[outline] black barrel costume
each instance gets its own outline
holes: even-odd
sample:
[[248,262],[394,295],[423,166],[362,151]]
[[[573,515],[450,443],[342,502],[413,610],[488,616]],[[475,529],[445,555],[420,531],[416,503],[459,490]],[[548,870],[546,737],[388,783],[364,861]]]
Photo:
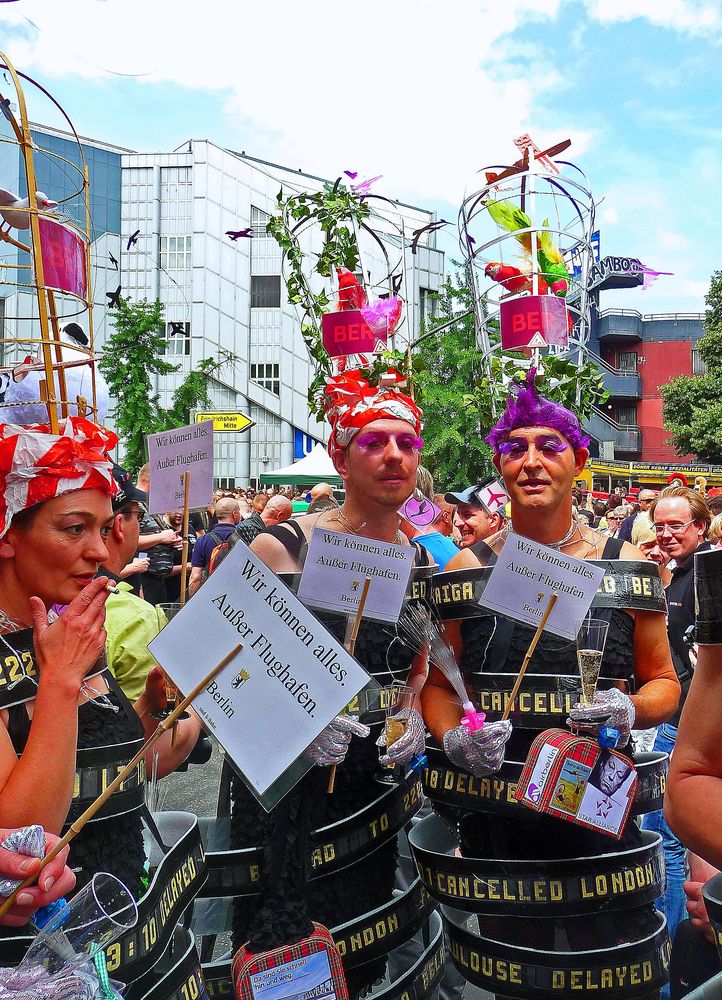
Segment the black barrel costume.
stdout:
[[[661,839],[639,830],[631,817],[620,840],[526,809],[513,795],[528,750],[536,734],[547,728],[564,728],[567,713],[580,696],[575,644],[543,632],[510,716],[514,726],[501,771],[480,779],[451,764],[441,750],[430,749],[424,789],[445,822],[434,815],[418,825],[410,838],[416,862],[428,891],[442,903],[451,956],[459,971],[471,982],[501,996],[536,998],[576,996],[580,991],[615,997],[654,997],[667,978],[669,945],[664,919],[651,905],[665,884]],[[474,607],[489,569],[451,571],[435,578],[433,590],[441,618],[460,618],[464,645],[461,668],[474,701],[492,720],[500,718],[534,629]],[[664,595],[655,566],[616,560],[621,543],[609,538],[603,553],[605,575],[591,611],[610,623],[599,687],[634,683],[633,620],[624,607],[664,610]],[[639,780],[632,816],[660,807],[665,785],[666,754],[644,754],[635,759]],[[481,542],[480,561],[493,562],[493,552]]]
[[[329,772],[327,768],[315,768],[308,774],[305,794],[313,801],[313,829],[341,823],[385,796],[388,805],[376,814],[371,807],[369,823],[373,836],[361,854],[341,870],[324,875],[323,867],[326,860],[321,843],[311,862],[320,877],[312,878],[308,886],[308,914],[312,919],[333,929],[388,903],[392,896],[397,861],[396,824],[390,821],[390,813],[409,818],[421,804],[420,783],[415,779],[402,783],[390,792],[378,784],[378,751],[374,741],[381,731],[383,713],[378,708],[369,715],[359,704],[360,717],[371,725],[372,733],[367,739],[352,739],[345,761],[338,768],[333,795],[325,794]],[[415,652],[412,644],[399,628],[365,620],[361,624],[354,655],[380,686],[406,682]],[[232,784],[233,807],[231,823],[231,844],[234,849],[255,847],[268,841],[274,827],[273,814],[267,814],[238,778]],[[344,964],[350,994],[357,994],[384,976],[387,954],[383,954],[359,967]],[[259,896],[240,896],[234,900],[233,929],[234,950],[248,939],[248,929],[259,910]],[[293,522],[267,530],[283,543],[301,565],[305,557],[306,543],[300,527]],[[345,615],[318,613],[319,618],[342,644],[348,619]],[[417,565],[426,566],[427,554],[417,546]],[[280,900],[281,909],[295,904]],[[281,575],[291,586],[295,581]],[[273,850],[280,850],[285,845],[277,844]],[[281,921],[286,914],[275,912]],[[267,854],[264,869],[270,864]],[[335,847],[326,854],[337,853]]]
[[[141,763],[72,841],[71,863],[76,870],[76,891],[86,885],[97,871],[108,872],[125,884],[138,903],[138,923],[108,948],[105,959],[110,977],[130,984],[126,991],[127,1000],[187,1000],[204,996],[194,988],[202,985],[198,955],[190,933],[177,926],[206,880],[206,863],[196,818],[188,814],[163,814],[157,828],[145,809],[145,762]],[[78,707],[78,745],[74,794],[62,833],[106,788],[144,743],[143,726],[132,706],[106,668],[104,675],[109,688],[108,694]],[[0,706],[8,712],[8,733],[17,755],[23,752],[31,726],[25,703],[35,697],[37,670],[31,628],[0,635]],[[25,929],[0,928],[0,966],[18,964],[31,939]],[[143,829],[143,814],[154,829],[157,841],[151,857],[151,877],[148,885]],[[104,656],[98,664],[98,671],[105,667]]]

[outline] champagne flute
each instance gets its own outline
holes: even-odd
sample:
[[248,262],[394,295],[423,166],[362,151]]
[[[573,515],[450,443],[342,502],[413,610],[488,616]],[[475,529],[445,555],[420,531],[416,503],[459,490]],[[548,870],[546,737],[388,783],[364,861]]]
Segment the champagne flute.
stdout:
[[576,639],[577,657],[581,681],[581,705],[586,706],[592,706],[600,673],[608,629],[608,622],[586,615],[581,624]]

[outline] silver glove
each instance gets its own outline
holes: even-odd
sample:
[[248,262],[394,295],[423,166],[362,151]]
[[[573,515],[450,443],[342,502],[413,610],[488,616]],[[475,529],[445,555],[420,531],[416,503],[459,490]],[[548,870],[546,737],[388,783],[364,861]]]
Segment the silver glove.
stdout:
[[345,758],[352,736],[363,738],[368,737],[370,733],[370,728],[359,722],[357,717],[349,715],[339,715],[317,736],[307,749],[306,753],[316,765],[322,766],[339,765]]
[[479,777],[491,774],[499,770],[504,761],[505,746],[512,732],[512,723],[506,719],[493,722],[485,722],[482,728],[475,731],[469,731],[466,726],[461,725],[445,734],[443,740],[444,751],[452,762]]
[[[386,754],[380,757],[380,763],[385,766],[406,764],[415,756],[424,752],[425,746],[425,727],[422,717],[415,708],[401,710],[391,718],[401,721],[405,724],[405,730],[402,736],[389,747]],[[386,728],[376,741],[376,747],[386,748]]]
[[618,730],[620,734],[618,745],[623,747],[628,742],[635,719],[635,708],[631,699],[617,688],[612,688],[608,690],[596,691],[591,706],[578,703],[571,708],[567,724],[582,732],[598,738],[602,727],[604,726]]

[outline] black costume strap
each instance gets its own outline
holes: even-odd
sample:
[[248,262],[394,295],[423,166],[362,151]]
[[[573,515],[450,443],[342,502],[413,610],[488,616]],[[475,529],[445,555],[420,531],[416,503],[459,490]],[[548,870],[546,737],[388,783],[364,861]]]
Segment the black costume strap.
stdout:
[[168,950],[156,967],[144,976],[131,984],[124,992],[125,1000],[208,1000],[208,994],[206,990],[194,937],[190,930],[177,926]]
[[[515,729],[529,729],[537,731],[563,726],[573,706],[581,700],[581,681],[579,675],[543,674],[528,675],[511,708],[509,717]],[[479,710],[485,712],[490,721],[499,719],[509,704],[510,696],[517,678],[515,673],[484,671],[470,677],[470,693]],[[597,690],[607,690],[615,687],[627,694],[634,693],[629,683],[624,679],[599,677]]]
[[568,951],[557,953],[479,935],[473,932],[464,913],[443,906],[442,914],[452,960],[460,973],[471,983],[490,992],[522,1000],[562,1000],[583,994],[620,1000],[654,996],[668,980],[670,945],[665,918],[657,912],[656,929],[650,934],[645,932],[639,939],[586,951]]
[[[667,607],[664,590],[657,565],[650,561],[600,559],[587,561],[592,565],[602,567],[605,572],[591,605],[596,616],[598,610],[607,608],[627,611],[636,610],[666,613]],[[461,619],[491,615],[489,611],[482,606],[484,590],[492,571],[493,566],[482,566],[440,573],[434,576],[431,590],[435,608],[440,620]]]
[[[354,814],[311,833],[308,863],[310,879],[319,878],[342,869],[365,856],[395,836],[421,807],[423,796],[421,781],[413,774],[396,785],[386,788],[376,799]],[[233,897],[259,894],[262,890],[263,846],[207,853],[209,878],[201,893],[202,897]]]
[[[486,777],[478,778],[451,763],[442,750],[433,746],[427,746],[428,765],[423,773],[424,793],[435,803],[474,812],[483,812],[520,818],[531,824],[542,821],[516,799],[515,792],[524,764],[520,761],[505,761],[499,771]],[[638,777],[631,815],[642,815],[662,808],[668,768],[668,754],[657,751],[650,753],[636,754],[633,758]]]
[[270,535],[280,541],[300,566],[303,561],[302,556],[307,548],[308,544],[305,534],[297,521],[291,519],[280,524],[269,526],[261,533]]
[[[127,983],[139,981],[150,989],[151,981],[144,978],[154,969],[153,983],[171,974],[177,965],[176,960],[159,967],[157,976],[155,970],[174,936],[181,917],[197,896],[207,877],[207,870],[197,817],[191,813],[159,813],[158,821],[165,839],[175,841],[170,850],[159,858],[148,889],[138,902],[137,924],[106,948],[106,965],[111,978]],[[32,940],[31,936],[0,938],[0,966],[14,966],[19,963]],[[178,992],[164,992],[160,989],[149,994],[156,1000],[197,998],[202,1000],[203,994],[183,993],[181,984]],[[198,962],[189,952],[189,944],[186,937],[178,961]],[[129,1000],[140,1000],[146,996],[145,987],[128,992]]]
[[436,815],[430,815],[412,828],[408,837],[415,863],[428,892],[440,902],[471,912],[509,916],[554,917],[582,915],[607,910],[620,910],[652,903],[663,890],[665,883],[664,853],[660,834],[646,831],[641,833],[642,845],[581,858],[552,859],[482,858],[457,855],[458,841],[447,825]]
[[[36,697],[39,672],[33,641],[33,628],[28,628],[13,632],[3,633],[0,637],[0,710],[32,700]],[[106,669],[107,665],[104,652],[90,675],[85,678],[89,680]]]

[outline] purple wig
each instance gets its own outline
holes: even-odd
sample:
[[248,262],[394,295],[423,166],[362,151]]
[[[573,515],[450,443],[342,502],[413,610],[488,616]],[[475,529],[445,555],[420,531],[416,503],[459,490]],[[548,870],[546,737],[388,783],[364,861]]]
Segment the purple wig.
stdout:
[[567,439],[574,449],[588,447],[591,439],[582,430],[578,419],[575,414],[563,406],[548,399],[537,392],[534,382],[536,369],[532,367],[527,374],[525,383],[517,387],[515,395],[510,395],[507,401],[505,412],[486,438],[487,443],[498,453],[500,443],[514,430],[521,427],[543,426],[552,428],[558,431]]

